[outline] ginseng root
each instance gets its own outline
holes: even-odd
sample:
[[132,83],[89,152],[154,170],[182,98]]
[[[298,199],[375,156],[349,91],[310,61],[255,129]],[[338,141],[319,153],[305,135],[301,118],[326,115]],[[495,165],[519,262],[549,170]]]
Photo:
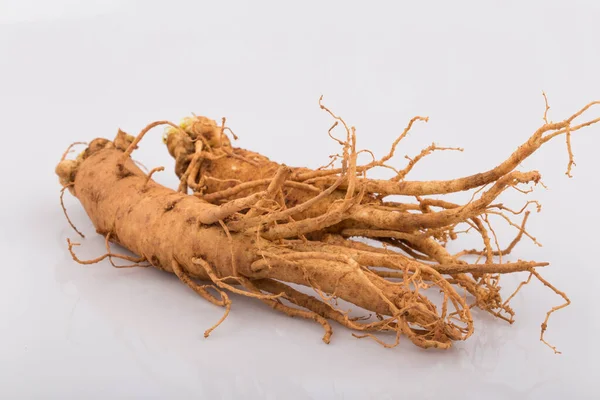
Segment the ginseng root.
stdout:
[[[306,230],[301,228],[293,239],[268,240],[259,234],[262,224],[257,223],[242,231],[227,229],[228,224],[242,220],[246,211],[270,198],[270,190],[266,190],[219,205],[209,203],[197,197],[174,191],[158,184],[136,166],[129,156],[139,140],[130,140],[127,150],[115,140],[95,139],[76,160],[61,160],[56,169],[60,181],[82,204],[98,233],[136,254],[137,257],[120,256],[109,251],[104,257],[87,261],[79,259],[74,250],[75,243],[69,242],[69,249],[75,261],[88,264],[107,258],[122,258],[142,266],[149,265],[177,275],[182,282],[211,303],[224,307],[228,313],[232,305],[228,292],[253,298],[289,315],[315,320],[325,328],[324,341],[328,342],[332,331],[328,320],[332,320],[384,343],[382,338],[373,334],[390,332],[395,335],[389,346],[395,345],[403,334],[419,347],[449,348],[453,341],[466,339],[473,331],[472,316],[463,296],[437,271],[429,266],[409,261],[401,255],[383,257],[379,253],[356,249],[341,244],[299,239]],[[361,321],[335,305],[338,298],[378,315],[377,321]],[[403,279],[386,279],[372,269],[378,267],[384,270],[403,272]],[[441,294],[441,304],[437,305],[425,296],[426,287],[435,287]],[[313,290],[317,295],[311,296],[292,288],[290,284],[300,285]],[[282,212],[270,210],[261,215],[267,220]],[[319,217],[325,220],[338,211],[330,210]],[[210,287],[217,289],[218,298],[209,291]],[[355,195],[348,195],[348,202],[353,204]]]
[[[108,258],[114,265],[113,258],[131,262],[131,266],[152,266],[172,273],[203,298],[225,308],[225,316],[206,332],[206,336],[227,317],[232,305],[228,292],[258,300],[283,313],[316,321],[324,327],[324,342],[329,342],[332,332],[330,319],[392,348],[404,336],[420,347],[449,348],[454,341],[467,339],[473,332],[472,307],[478,307],[512,323],[514,313],[508,304],[500,295],[499,279],[502,274],[527,271],[566,300],[566,304],[552,308],[542,326],[542,342],[550,314],[570,303],[567,296],[543,279],[536,269],[548,264],[525,261],[508,262],[501,258],[510,253],[524,235],[536,241],[524,228],[529,215],[528,205],[540,205],[532,201],[517,212],[495,201],[505,190],[540,181],[540,173],[515,171],[516,167],[545,142],[565,133],[569,146],[569,174],[572,163],[570,133],[599,121],[600,118],[576,125],[572,122],[597,102],[591,103],[560,124],[546,122],[508,160],[488,172],[450,181],[412,182],[403,180],[417,161],[441,147],[429,146],[393,178],[387,181],[368,179],[365,174],[375,167],[387,167],[397,145],[420,117],[413,118],[385,158],[358,166],[355,130],[322,105],[345,129],[345,140],[336,139],[341,146],[340,167],[314,170],[279,165],[258,154],[231,147],[224,121],[220,126],[205,117],[188,118],[179,126],[164,120],[149,124],[135,139],[120,130],[115,140],[94,139],[75,161],[63,157],[55,170],[62,185],[81,202],[97,231],[106,237],[107,254],[93,260],[80,260],[73,249],[76,244],[69,241],[69,250],[76,262],[90,264]],[[145,175],[130,156],[149,129],[161,125],[170,125],[166,141],[181,182],[177,191],[161,186],[151,178],[157,167]],[[483,238],[483,250],[464,250],[453,254],[446,248],[447,241],[456,239],[460,223]],[[516,228],[518,234],[505,249],[501,249],[490,219],[495,214]],[[465,205],[423,196],[444,194],[474,189],[473,198]],[[338,298],[376,315],[377,320],[358,318],[338,306]],[[138,255],[133,257],[111,253],[108,242],[116,243]],[[417,201],[403,203],[384,200],[389,195],[413,196]],[[521,225],[513,222],[507,214],[524,215]],[[378,241],[382,247],[361,242],[360,236]],[[479,257],[472,263],[464,258]],[[394,334],[390,342],[384,334]]]

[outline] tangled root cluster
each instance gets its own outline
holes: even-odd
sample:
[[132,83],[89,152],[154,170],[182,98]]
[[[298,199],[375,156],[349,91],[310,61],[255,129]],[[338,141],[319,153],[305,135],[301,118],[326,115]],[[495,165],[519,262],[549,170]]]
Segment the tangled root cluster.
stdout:
[[[549,315],[571,303],[568,297],[541,276],[537,269],[548,263],[507,259],[521,239],[527,238],[540,245],[525,228],[532,209],[539,211],[541,206],[537,201],[528,201],[519,209],[512,209],[497,200],[507,189],[527,193],[542,181],[539,171],[518,171],[517,167],[545,143],[558,136],[565,136],[569,159],[566,173],[570,176],[574,164],[571,146],[571,134],[599,121],[600,117],[580,123],[576,121],[597,102],[592,102],[561,122],[547,120],[548,102],[544,114],[544,124],[504,161],[491,170],[452,180],[428,181],[409,181],[407,176],[419,161],[436,151],[462,149],[430,145],[413,157],[401,169],[391,164],[397,148],[416,122],[427,121],[426,117],[414,117],[391,146],[389,153],[378,159],[369,150],[357,150],[355,129],[319,101],[320,107],[335,120],[327,134],[340,145],[340,153],[332,156],[329,164],[314,170],[278,164],[259,154],[232,146],[228,134],[237,139],[223,119],[220,125],[210,118],[193,116],[176,125],[165,120],[148,125],[135,139],[121,133],[114,142],[101,144],[123,150],[123,160],[127,160],[147,131],[158,125],[170,125],[163,140],[176,163],[175,172],[180,179],[179,192],[187,197],[190,190],[195,198],[211,208],[205,224],[217,224],[226,235],[231,251],[231,266],[219,267],[200,257],[193,260],[202,273],[194,277],[190,267],[173,264],[172,271],[185,283],[205,298],[229,310],[231,303],[227,291],[259,299],[277,310],[319,322],[325,329],[324,341],[329,342],[332,330],[328,321],[333,320],[388,347],[396,346],[403,334],[420,347],[448,348],[453,341],[467,339],[473,332],[472,308],[478,308],[512,324],[515,314],[509,304],[517,292],[534,277],[564,299],[564,303],[549,310],[542,325],[540,340],[557,352],[544,338]],[[529,277],[504,299],[499,286],[501,274],[527,272]],[[464,234],[476,234],[481,240],[481,248],[450,252],[448,244]],[[70,161],[63,158],[58,173],[64,188],[72,187],[79,161]],[[235,265],[234,250],[248,237],[255,259],[247,265]],[[492,223],[493,218],[515,228],[515,237],[503,248]],[[375,317],[355,317],[338,303],[339,298],[371,312]],[[472,190],[472,198],[462,205],[439,196]],[[376,168],[388,168],[395,176],[386,180],[368,178],[368,172]],[[198,277],[208,279],[221,295],[220,300],[211,296],[194,279]],[[361,153],[371,154],[373,161],[359,166],[356,157]],[[333,136],[337,127],[343,128],[343,139]],[[393,332],[396,339],[385,341],[385,332]],[[295,289],[293,285],[301,285],[315,293]],[[148,183],[157,168],[143,178]],[[390,200],[391,195],[402,200]]]

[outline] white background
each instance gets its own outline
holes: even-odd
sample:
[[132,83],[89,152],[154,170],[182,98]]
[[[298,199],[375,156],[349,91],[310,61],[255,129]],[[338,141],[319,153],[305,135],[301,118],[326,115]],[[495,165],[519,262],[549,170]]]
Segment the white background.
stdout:
[[[524,240],[514,257],[552,262],[543,275],[570,295],[573,305],[552,316],[547,336],[564,354],[556,355],[537,340],[546,309],[560,303],[560,298],[535,281],[513,300],[518,322],[510,326],[476,311],[476,334],[448,351],[421,351],[406,341],[389,351],[371,341],[354,339],[347,330],[336,325],[331,345],[322,344],[319,325],[285,317],[254,301],[235,297],[230,318],[206,341],[201,334],[221,316],[222,310],[201,300],[174,277],[154,270],[115,270],[106,263],[85,267],[73,263],[66,249],[66,237],[75,237],[62,215],[54,167],[69,142],[113,136],[119,127],[134,134],[152,120],[178,120],[192,112],[218,119],[225,115],[240,139],[238,144],[292,165],[320,166],[338,149],[325,133],[332,121],[317,107],[318,96],[357,128],[360,146],[381,155],[413,115],[429,115],[430,123],[418,125],[402,145],[395,163],[404,166],[403,154],[414,154],[432,142],[465,148],[465,153],[435,153],[413,170],[412,179],[445,179],[481,171],[500,163],[542,123],[542,89],[549,94],[552,120],[562,120],[591,100],[600,100],[599,1],[308,2],[222,2],[86,1],[0,1],[0,99],[1,143],[0,248],[2,256],[0,287],[0,398],[173,398],[410,399],[600,398],[597,384],[599,283],[598,260],[600,125],[574,133],[575,178],[566,178],[567,154],[563,137],[549,143],[520,167],[540,170],[548,190],[538,187],[532,196],[509,191],[501,199],[516,208],[531,197],[543,201],[543,212],[532,215],[530,229],[545,246],[541,249]],[[155,130],[134,155],[150,167],[164,165],[168,168],[156,179],[174,187],[173,165]],[[89,235],[78,250],[83,258],[101,255],[104,249],[76,199],[66,198],[73,221]],[[503,280],[507,294],[524,276],[510,276]],[[513,238],[514,230],[498,227],[504,245]]]

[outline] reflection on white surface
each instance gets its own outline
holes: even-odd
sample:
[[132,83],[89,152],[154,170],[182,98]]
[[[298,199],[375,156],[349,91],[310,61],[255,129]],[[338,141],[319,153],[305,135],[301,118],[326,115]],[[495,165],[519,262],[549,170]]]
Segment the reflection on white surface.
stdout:
[[[515,257],[551,261],[543,275],[569,294],[574,304],[551,318],[547,338],[564,353],[558,357],[538,341],[539,327],[547,310],[561,300],[535,281],[513,299],[518,321],[512,326],[476,311],[476,334],[447,352],[419,350],[406,341],[389,351],[371,341],[354,339],[349,331],[336,325],[330,346],[321,342],[321,326],[279,315],[260,303],[235,296],[231,316],[206,340],[202,332],[220,318],[223,310],[200,299],[173,276],[151,269],[115,270],[106,263],[84,267],[73,262],[66,249],[66,237],[76,238],[66,223],[58,203],[59,186],[52,170],[69,142],[111,135],[120,127],[132,133],[154,119],[177,119],[192,111],[218,118],[225,115],[241,138],[239,144],[294,165],[320,166],[336,148],[325,136],[331,121],[317,110],[316,99],[323,92],[329,105],[358,127],[359,145],[383,155],[399,129],[413,115],[428,114],[432,119],[403,142],[402,154],[415,154],[431,142],[467,148],[464,154],[437,154],[414,171],[414,179],[450,178],[490,167],[510,153],[542,121],[541,89],[548,91],[555,120],[600,96],[597,75],[600,63],[593,38],[600,36],[595,2],[577,7],[554,2],[495,5],[444,3],[436,6],[390,2],[362,8],[351,3],[307,2],[293,9],[281,2],[228,5],[221,2],[160,5],[154,2],[103,3],[83,4],[35,2],[36,12],[22,11],[30,2],[1,2],[13,8],[0,16],[0,111],[3,129],[0,159],[3,183],[0,212],[3,267],[0,282],[0,398],[18,398],[401,399],[509,399],[600,398],[597,382],[599,292],[594,286],[600,275],[590,252],[597,247],[598,209],[580,199],[598,199],[598,128],[580,132],[572,138],[577,164],[572,180],[563,177],[567,159],[563,143],[550,144],[521,168],[540,169],[550,190],[535,190],[545,209],[531,218],[530,229],[545,246],[542,250],[524,241]],[[174,187],[171,161],[160,142],[160,132],[153,132],[135,154],[150,167],[163,165],[168,169],[156,178]],[[105,249],[76,201],[67,197],[70,215],[88,236],[77,250],[83,258],[101,255]],[[509,193],[502,199],[513,206],[523,202],[523,195]],[[507,277],[503,284],[509,293],[522,277]],[[56,15],[65,4],[72,15]],[[500,235],[512,238],[514,232],[507,228]]]

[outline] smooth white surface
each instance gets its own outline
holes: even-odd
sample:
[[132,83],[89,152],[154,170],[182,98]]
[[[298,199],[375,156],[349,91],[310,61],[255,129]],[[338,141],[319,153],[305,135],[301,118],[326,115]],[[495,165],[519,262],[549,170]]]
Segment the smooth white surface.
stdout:
[[[535,281],[514,299],[517,321],[512,327],[476,311],[476,334],[447,352],[422,351],[405,342],[389,351],[368,340],[358,340],[337,325],[331,345],[322,344],[320,326],[285,317],[251,300],[234,297],[232,314],[206,341],[201,334],[221,316],[222,310],[203,301],[172,277],[155,270],[115,270],[106,263],[84,267],[73,263],[66,249],[66,237],[75,237],[61,213],[54,167],[69,142],[113,135],[119,127],[133,134],[154,119],[178,119],[192,112],[218,119],[224,115],[241,139],[238,144],[292,165],[320,166],[338,149],[325,133],[332,121],[316,106],[321,93],[327,104],[358,128],[359,144],[381,156],[412,115],[430,115],[430,123],[418,125],[399,149],[398,166],[429,143],[465,147],[465,153],[435,153],[412,172],[412,179],[452,178],[493,167],[517,147],[542,123],[542,89],[549,93],[552,120],[562,120],[590,100],[600,100],[599,3],[595,1],[483,2],[421,2],[409,5],[398,2],[187,2],[144,2],[0,1],[0,90],[2,194],[0,198],[2,277],[0,284],[0,398],[96,398],[435,399],[598,398],[599,271],[597,266],[600,125],[573,134],[576,163],[573,180],[564,176],[567,160],[564,138],[550,143],[523,164],[521,169],[539,169],[549,190],[538,187],[534,195],[507,193],[502,200],[516,207],[531,197],[544,203],[542,214],[533,214],[529,228],[545,246],[541,249],[524,240],[514,257],[551,261],[543,275],[570,295],[573,305],[552,316],[547,338],[564,352],[559,357],[538,341],[539,327],[547,308],[561,303],[558,297]],[[172,163],[160,141],[160,131],[153,131],[134,155],[150,167],[166,165],[158,181],[175,186]],[[66,197],[70,216],[88,236],[78,251],[83,258],[103,254],[103,246],[76,200]],[[504,280],[507,292],[524,277],[515,275]],[[513,238],[513,229],[498,229],[505,244]]]

